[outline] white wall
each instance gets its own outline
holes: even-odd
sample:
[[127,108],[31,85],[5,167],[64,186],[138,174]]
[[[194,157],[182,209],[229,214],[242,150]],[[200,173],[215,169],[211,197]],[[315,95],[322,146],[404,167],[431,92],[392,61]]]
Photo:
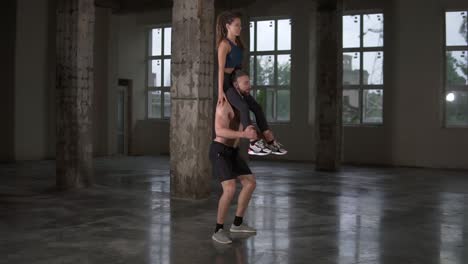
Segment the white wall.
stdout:
[[[151,26],[170,23],[171,21],[171,10],[167,9],[154,12],[120,15],[113,15],[111,25],[112,38],[117,40],[111,44],[110,50],[116,53],[110,56],[115,58],[117,66],[111,70],[110,74],[114,80],[120,79],[131,79],[133,82],[132,107],[132,144],[130,153],[134,155],[152,155],[167,154],[169,151],[169,122],[166,120],[150,120],[146,119],[146,63],[147,33]],[[111,149],[116,153],[115,141],[111,141]],[[113,89],[112,96],[115,99],[115,89],[109,88]],[[115,100],[110,104],[115,104]]]
[[276,1],[280,3],[272,4],[270,1],[262,0],[256,2],[248,8],[248,13],[251,18],[260,17],[284,16],[292,18],[292,44],[291,59],[292,63],[291,68],[291,97],[290,122],[286,124],[278,124],[270,123],[270,127],[280,142],[285,145],[289,152],[286,156],[281,157],[270,155],[268,159],[311,161],[315,160],[314,124],[315,108],[313,101],[315,97],[315,34],[314,28],[316,22],[313,18],[315,14],[315,4],[311,1],[295,1],[289,2],[283,1]]
[[366,9],[383,8],[385,17],[385,61],[384,80],[385,84],[384,101],[384,125],[380,127],[346,127],[344,131],[344,158],[346,162],[366,164],[381,164],[446,168],[468,168],[468,129],[442,128],[442,113],[443,69],[444,56],[443,47],[443,32],[444,10],[451,8],[468,8],[466,1],[419,0],[409,1],[397,0],[399,1],[381,1],[378,5],[373,1],[348,1],[347,9]]
[[[352,127],[344,127],[344,163],[397,165],[451,168],[468,168],[468,129],[443,129],[441,122],[441,92],[443,88],[443,16],[445,8],[468,8],[466,1],[456,0],[418,0],[410,1],[398,0],[394,1],[348,0],[345,4],[346,11],[359,10],[382,10],[385,16],[385,63],[384,124],[380,126]],[[274,3],[264,0],[259,0],[247,8],[249,15],[253,17],[288,15],[293,19],[292,39],[293,43],[292,59],[291,122],[287,124],[270,124],[280,141],[290,150],[289,154],[281,159],[312,161],[315,159],[314,124],[315,69],[320,66],[315,62],[315,9],[312,1],[299,1],[295,3],[278,1]],[[119,78],[128,78],[134,80],[134,154],[156,154],[168,152],[168,141],[169,127],[166,121],[146,120],[145,69],[146,25],[170,22],[170,10],[158,12],[113,17],[112,29],[118,36],[117,45],[118,69],[114,75]]]
[[468,168],[468,129],[459,129],[443,128],[441,114],[442,110],[441,103],[445,96],[440,96],[443,89],[443,64],[444,60],[443,41],[443,32],[444,10],[463,6],[468,10],[468,1],[455,1],[421,0],[407,1],[397,0],[395,10],[400,18],[394,25],[396,34],[394,75],[390,76],[394,79],[393,109],[391,113],[392,123],[392,134],[394,147],[392,153],[392,163],[400,165],[421,166],[430,167]]
[[94,128],[93,135],[93,140],[94,156],[105,156],[109,154],[108,147],[108,138],[110,134],[108,124],[110,120],[109,115],[108,98],[109,88],[108,67],[109,55],[108,50],[110,34],[110,19],[111,13],[109,9],[100,8],[96,8],[95,32],[94,55],[94,86],[93,119],[93,124]]
[[[163,10],[159,12],[154,12],[113,16],[112,31],[116,32],[118,41],[113,45],[117,47],[118,67],[116,78],[126,78],[134,80],[134,101],[133,116],[134,120],[133,135],[133,146],[132,153],[138,155],[153,155],[169,153],[169,122],[162,120],[146,120],[145,69],[146,30],[151,25],[171,22],[171,10]],[[292,95],[299,101],[292,105],[292,122],[288,124],[272,125],[273,130],[283,143],[290,147],[291,151],[287,158],[293,160],[313,160],[313,154],[310,150],[313,146],[313,128],[308,121],[310,112],[307,105],[309,91],[307,85],[297,85],[304,89],[293,90]],[[309,69],[307,57],[302,54],[308,54],[309,42],[293,41],[293,55],[301,65],[307,65],[300,67],[294,67],[292,79],[298,84],[308,82]],[[281,6],[275,8],[282,11],[284,15],[293,14],[298,17],[298,30],[292,33],[295,37],[308,36],[307,30],[311,22],[307,15],[312,8],[306,9],[297,7],[293,10]],[[263,11],[267,10],[263,4],[256,8]],[[283,12],[288,9],[287,13]],[[302,138],[310,138],[305,140]]]
[[48,141],[49,125],[48,105],[55,102],[54,100],[50,101],[48,96],[50,79],[49,72],[48,55],[50,43],[48,38],[49,30],[48,16],[54,15],[50,13],[48,0],[17,0],[17,28],[16,41],[15,90],[15,146],[16,160],[27,160],[42,159],[46,158],[51,147]]
[[363,1],[349,0],[345,2],[345,12],[362,11],[384,12],[384,100],[383,98],[384,110],[383,117],[384,121],[383,125],[375,126],[345,126],[343,132],[343,156],[344,162],[354,164],[367,164],[390,165],[392,164],[392,126],[390,115],[394,105],[392,97],[393,87],[392,67],[394,64],[394,49],[391,48],[394,46],[394,37],[392,28],[395,18],[393,10],[392,1],[371,1],[367,0]]
[[0,26],[2,34],[2,40],[0,43],[0,49],[2,61],[0,65],[0,78],[2,81],[2,96],[0,96],[0,119],[2,123],[0,131],[0,162],[10,162],[14,160],[14,96],[15,78],[14,74],[15,70],[15,58],[16,24],[16,1],[12,0],[8,0],[3,3],[2,15],[0,18]]
[[[17,0],[15,63],[15,92],[14,96],[15,104],[14,114],[15,124],[14,132],[15,136],[15,160],[38,160],[55,158],[56,109],[55,104],[55,32],[56,28],[55,17],[55,0]],[[95,155],[99,156],[108,155],[107,143],[108,133],[107,91],[108,87],[108,52],[107,54],[110,11],[102,8],[96,8],[95,56],[94,60],[95,64],[94,111],[93,119],[95,127],[93,138]]]

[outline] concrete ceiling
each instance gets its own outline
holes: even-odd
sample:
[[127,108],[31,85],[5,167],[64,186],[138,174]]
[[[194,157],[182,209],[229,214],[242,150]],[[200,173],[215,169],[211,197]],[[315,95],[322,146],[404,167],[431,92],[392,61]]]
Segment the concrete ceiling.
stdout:
[[[114,12],[119,13],[126,13],[141,12],[151,10],[171,8],[173,4],[173,0],[95,0],[96,6],[100,7],[111,8]],[[226,8],[231,9],[247,6],[256,0],[215,0],[215,8]]]

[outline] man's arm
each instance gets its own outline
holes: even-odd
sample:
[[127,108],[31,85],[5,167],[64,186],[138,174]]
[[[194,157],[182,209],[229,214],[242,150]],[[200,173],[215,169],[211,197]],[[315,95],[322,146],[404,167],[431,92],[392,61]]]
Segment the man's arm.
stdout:
[[255,139],[257,138],[256,129],[252,126],[247,127],[247,129],[243,131],[236,131],[229,128],[229,123],[230,121],[228,115],[229,113],[225,110],[225,106],[228,102],[223,99],[222,103],[218,104],[216,109],[215,118],[215,132],[217,136],[228,139],[236,139],[240,138]]

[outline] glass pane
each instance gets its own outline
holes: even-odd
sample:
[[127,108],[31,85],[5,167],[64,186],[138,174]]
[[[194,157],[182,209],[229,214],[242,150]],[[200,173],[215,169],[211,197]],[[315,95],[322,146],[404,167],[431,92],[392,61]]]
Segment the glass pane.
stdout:
[[278,20],[278,50],[291,50],[291,20],[289,19],[286,19],[282,20]]
[[363,90],[363,123],[382,123],[383,109],[383,90]]
[[256,95],[255,98],[257,102],[258,103],[259,103],[262,108],[265,109],[266,103],[266,94],[265,89],[259,89],[256,91]]
[[383,42],[384,34],[383,29],[384,25],[383,14],[367,14],[363,16],[363,43],[364,47],[383,47]]
[[278,62],[277,63],[278,84],[281,85],[288,85],[290,84],[291,64],[291,55],[278,55],[277,58]]
[[151,118],[161,118],[161,91],[149,91],[148,98],[148,105],[149,109],[148,110],[148,117]]
[[153,56],[157,56],[161,55],[162,47],[162,28],[152,29],[151,45],[149,46],[152,47],[151,54]]
[[360,26],[361,20],[359,15],[356,15],[352,16],[343,16],[343,48],[353,48],[360,47]]
[[464,91],[452,91],[447,93],[446,98],[446,121],[447,125],[468,125],[468,92]]
[[170,92],[164,92],[164,117],[170,117],[171,111],[171,97]]
[[468,45],[467,21],[467,12],[460,11],[456,12],[446,12],[446,45],[449,46],[458,45],[462,46],[464,45]]
[[270,89],[267,90],[266,103],[266,112],[265,110],[266,117],[268,122],[271,122],[275,120],[275,115],[274,117],[275,109],[275,91]]
[[164,86],[167,87],[171,86],[171,59],[165,59],[164,62]]
[[171,55],[171,27],[167,28],[164,28],[164,55]]
[[255,41],[254,37],[255,31],[255,22],[250,22],[250,38],[249,42],[250,46],[250,51],[254,51],[254,47]]
[[250,56],[249,69],[250,79],[251,77],[251,83],[256,84],[254,78],[254,65],[255,67],[254,60],[254,56]]
[[360,84],[360,53],[358,52],[353,52],[349,53],[343,53],[343,84],[348,85],[356,85]]
[[363,72],[363,84],[368,84],[379,85],[383,84],[383,52],[364,52],[363,58],[364,62],[363,67],[364,67]]
[[345,89],[347,90],[343,90],[343,123],[346,124],[359,124],[360,122],[359,96],[359,90],[351,90]]
[[267,55],[263,56],[257,56],[256,69],[257,85],[273,85],[274,83],[274,56],[272,55]]
[[[265,109],[266,101],[266,94],[265,89],[259,89],[255,91],[255,99],[257,102],[262,108],[263,109]],[[251,120],[256,122],[254,114],[251,112],[250,111]]]
[[288,90],[278,90],[277,97],[277,120],[280,121],[289,121],[290,119],[290,91]]
[[274,20],[269,20],[267,21],[258,21],[257,24],[257,51],[270,51],[274,50],[274,45],[275,25]]
[[151,87],[160,87],[161,85],[161,60],[151,60],[148,74],[148,86]]
[[447,84],[452,85],[468,85],[468,51],[453,51],[451,52],[447,52],[446,76],[447,80]]

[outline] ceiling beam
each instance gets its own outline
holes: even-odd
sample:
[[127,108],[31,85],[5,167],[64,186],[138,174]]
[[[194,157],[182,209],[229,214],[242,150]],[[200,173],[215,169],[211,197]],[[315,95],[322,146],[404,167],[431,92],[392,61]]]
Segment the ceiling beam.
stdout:
[[105,8],[109,8],[115,11],[120,9],[120,1],[118,0],[95,0],[95,5],[96,7]]

